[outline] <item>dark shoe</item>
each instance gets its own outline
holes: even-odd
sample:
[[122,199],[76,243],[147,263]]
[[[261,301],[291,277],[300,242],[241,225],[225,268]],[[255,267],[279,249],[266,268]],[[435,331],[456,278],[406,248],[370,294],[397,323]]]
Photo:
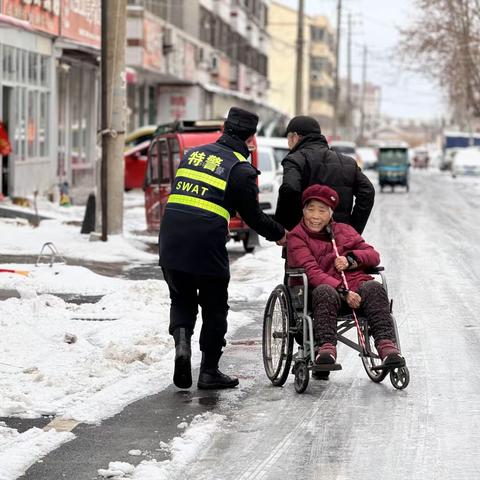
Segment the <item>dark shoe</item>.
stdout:
[[328,371],[312,371],[312,378],[316,380],[327,380],[329,379],[330,371],[326,370]]
[[216,352],[207,352],[209,353],[202,352],[202,357],[199,377],[197,385],[199,389],[223,389],[236,387],[239,383],[238,378],[228,376],[220,371],[218,367],[219,360],[222,354],[221,350]]
[[174,384],[179,388],[185,389],[190,388],[192,384],[191,365],[191,333],[188,329],[182,328],[176,328],[173,334],[175,341],[176,348],[175,359],[175,365],[173,379]]
[[323,343],[317,351],[315,363],[319,365],[326,365],[335,364],[337,355],[336,346],[330,343]]
[[405,359],[401,356],[400,352],[394,342],[388,339],[384,339],[379,341],[376,345],[377,351],[381,359],[384,366],[392,367],[400,367],[405,366]]
[[197,387],[200,389],[221,389],[234,388],[240,384],[238,378],[227,376],[229,375],[224,374],[218,369],[211,369],[200,371]]

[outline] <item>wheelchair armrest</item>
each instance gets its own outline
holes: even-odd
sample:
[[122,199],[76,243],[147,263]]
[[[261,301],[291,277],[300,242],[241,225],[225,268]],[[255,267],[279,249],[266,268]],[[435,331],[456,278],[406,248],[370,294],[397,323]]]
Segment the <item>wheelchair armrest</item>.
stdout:
[[374,267],[369,267],[368,269],[364,270],[365,273],[370,274],[377,274],[385,270],[386,269],[382,266],[378,266]]
[[289,275],[301,275],[306,272],[304,268],[289,268],[287,269],[286,270],[286,274]]

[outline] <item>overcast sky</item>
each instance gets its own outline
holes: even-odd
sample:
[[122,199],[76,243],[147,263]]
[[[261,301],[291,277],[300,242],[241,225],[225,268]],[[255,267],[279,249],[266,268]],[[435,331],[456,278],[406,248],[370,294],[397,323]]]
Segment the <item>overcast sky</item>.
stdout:
[[[347,18],[348,13],[352,13],[353,31],[352,65],[354,81],[361,82],[362,50],[365,43],[370,51],[367,73],[368,80],[382,87],[382,113],[396,117],[413,118],[439,118],[445,113],[445,107],[443,97],[438,87],[432,82],[418,75],[406,72],[396,61],[392,61],[396,56],[396,46],[399,39],[398,28],[407,26],[410,18],[415,17],[416,11],[414,0],[343,0],[341,52],[341,60],[342,76],[346,76]],[[304,0],[306,14],[324,14],[328,16],[334,28],[336,24],[336,14],[337,0]],[[296,9],[298,5],[298,0],[276,0]]]

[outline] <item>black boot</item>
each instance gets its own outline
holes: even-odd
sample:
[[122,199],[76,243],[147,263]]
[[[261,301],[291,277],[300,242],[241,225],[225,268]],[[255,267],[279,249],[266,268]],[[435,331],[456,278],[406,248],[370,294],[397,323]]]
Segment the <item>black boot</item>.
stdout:
[[178,387],[183,389],[190,388],[192,384],[191,365],[191,331],[185,328],[178,328],[174,330],[173,335],[175,342],[176,351],[175,356],[175,365],[173,379],[174,384]]
[[199,389],[223,389],[236,387],[239,383],[238,378],[232,377],[222,373],[218,368],[218,363],[222,352],[213,353],[208,353],[202,352],[202,358],[199,377],[197,385]]

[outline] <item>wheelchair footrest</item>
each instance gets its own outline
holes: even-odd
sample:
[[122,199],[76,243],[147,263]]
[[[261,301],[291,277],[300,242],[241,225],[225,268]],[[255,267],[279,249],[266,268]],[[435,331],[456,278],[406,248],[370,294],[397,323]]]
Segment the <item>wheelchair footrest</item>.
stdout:
[[404,359],[403,361],[394,363],[384,364],[379,365],[374,367],[371,367],[371,370],[376,371],[392,370],[397,368],[401,368],[406,366],[406,363]]
[[316,372],[317,371],[327,371],[342,370],[342,368],[341,364],[337,363],[333,364],[324,364],[320,365],[315,363],[312,367],[312,371]]

